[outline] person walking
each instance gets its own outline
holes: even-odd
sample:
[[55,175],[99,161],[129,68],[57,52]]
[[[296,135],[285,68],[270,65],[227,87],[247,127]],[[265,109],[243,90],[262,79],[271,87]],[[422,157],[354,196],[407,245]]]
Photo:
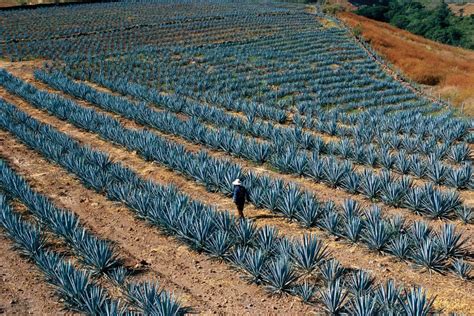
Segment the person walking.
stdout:
[[240,218],[244,218],[243,209],[244,211],[245,202],[250,200],[249,199],[249,195],[247,190],[242,184],[240,180],[241,179],[236,179],[232,184],[234,185],[233,192],[233,200],[237,207],[238,213],[240,217]]

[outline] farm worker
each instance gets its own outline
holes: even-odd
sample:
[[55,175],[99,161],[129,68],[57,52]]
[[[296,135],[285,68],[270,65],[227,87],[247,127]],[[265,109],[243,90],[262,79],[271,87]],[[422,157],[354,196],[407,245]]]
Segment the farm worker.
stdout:
[[245,200],[249,201],[249,196],[248,192],[241,182],[240,179],[236,179],[232,184],[234,185],[233,194],[233,200],[237,207],[237,208],[240,218],[244,218],[243,209],[244,211]]

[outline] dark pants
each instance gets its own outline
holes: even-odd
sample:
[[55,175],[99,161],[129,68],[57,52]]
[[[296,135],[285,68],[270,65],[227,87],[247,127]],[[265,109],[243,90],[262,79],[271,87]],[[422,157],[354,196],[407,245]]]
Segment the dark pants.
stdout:
[[244,211],[244,203],[240,204],[239,202],[238,204],[236,203],[237,208],[239,216],[242,218],[244,218],[243,209]]

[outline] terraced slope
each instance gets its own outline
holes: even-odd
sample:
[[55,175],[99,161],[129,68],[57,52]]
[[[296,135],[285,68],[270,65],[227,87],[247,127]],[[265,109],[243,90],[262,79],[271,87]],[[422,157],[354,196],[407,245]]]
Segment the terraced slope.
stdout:
[[[456,115],[446,104],[439,103],[387,73],[383,61],[368,46],[360,45],[339,20],[299,5],[264,3],[145,1],[82,5],[0,13],[0,46],[4,60],[0,62],[1,192],[4,196],[0,226],[7,236],[27,251],[20,252],[45,271],[36,253],[51,246],[89,282],[83,291],[58,291],[67,308],[86,314],[104,313],[180,314],[185,312],[239,314],[373,313],[424,314],[435,311],[469,313],[474,291],[470,273],[473,247],[472,234],[472,122]],[[5,311],[60,311],[55,301],[38,302],[43,284],[32,282],[21,308],[7,305]],[[233,179],[241,178],[250,193],[245,220],[236,218],[231,196]],[[46,209],[70,216],[46,220]],[[14,218],[23,235],[16,232],[5,218]],[[8,278],[13,281],[19,272],[7,270]],[[87,242],[73,236],[87,231]],[[46,277],[53,289],[61,288],[53,279]],[[94,299],[83,297],[94,286]],[[11,262],[9,249],[1,261]],[[23,238],[31,230],[37,238]],[[43,27],[32,31],[32,22]],[[47,243],[40,237],[44,229]],[[13,296],[11,287],[3,291]]]

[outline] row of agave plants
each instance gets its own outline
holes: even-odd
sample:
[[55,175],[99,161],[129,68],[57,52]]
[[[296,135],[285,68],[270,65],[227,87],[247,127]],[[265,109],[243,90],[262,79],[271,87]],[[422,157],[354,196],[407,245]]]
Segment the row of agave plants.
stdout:
[[[254,4],[252,8],[233,8],[228,4],[211,4],[199,3],[200,9],[194,8],[196,4],[184,3],[173,5],[154,2],[156,3],[141,3],[134,5],[127,3],[116,3],[105,7],[95,4],[87,8],[83,6],[72,6],[68,12],[58,8],[50,8],[37,12],[28,19],[21,17],[27,13],[20,11],[8,11],[0,15],[13,23],[4,23],[2,30],[2,42],[0,46],[0,53],[13,61],[23,60],[33,57],[41,57],[49,59],[61,59],[71,54],[94,55],[103,52],[126,51],[138,46],[149,45],[164,46],[182,42],[184,36],[187,45],[196,44],[206,44],[220,40],[235,41],[247,36],[250,31],[257,31],[262,35],[270,34],[268,29],[279,30],[294,25],[294,28],[304,27],[304,22],[311,21],[309,16],[304,14],[294,15],[295,18],[289,21],[283,11],[289,14],[292,10]],[[69,21],[75,16],[79,16],[78,24],[72,25]],[[43,26],[39,32],[33,31],[32,25]],[[122,22],[118,23],[112,17],[123,16]],[[136,18],[132,21],[126,21],[131,16]],[[219,14],[226,18],[218,18]],[[234,29],[242,29],[240,33]],[[112,27],[116,32],[110,32]]]
[[[398,180],[387,173],[378,176],[371,172],[357,173],[349,163],[341,163],[333,158],[321,158],[315,153],[310,157],[294,148],[288,146],[286,150],[280,149],[271,158],[269,162],[272,166],[283,172],[306,176],[316,181],[325,183],[331,187],[341,187],[350,193],[360,193],[372,200],[379,199],[388,205],[397,207],[404,206],[418,213],[425,214],[430,217],[446,217],[451,215],[455,212],[464,222],[469,222],[472,215],[471,209],[461,206],[461,201],[458,194],[454,192],[443,193],[429,185],[422,188],[412,188],[412,182],[405,178]],[[155,111],[145,104],[135,104],[126,99],[93,89],[88,85],[67,81],[62,84],[58,83],[59,80],[48,80],[48,75],[42,72],[36,72],[37,76],[54,87],[91,102],[106,110],[114,112],[164,132],[181,136],[188,140],[214,148],[236,154],[234,134],[227,134],[204,127],[194,120],[184,121],[169,113]],[[254,148],[252,143],[246,143],[246,138],[241,138],[242,147],[246,148],[247,154],[239,155],[248,159],[253,160],[250,153],[261,153],[260,147]],[[471,169],[466,167],[468,171],[456,173],[458,181],[469,182],[470,178],[468,174]],[[438,164],[434,164],[433,171],[438,167],[443,170]],[[282,143],[278,142],[283,149]]]
[[[142,100],[174,112],[182,112],[205,123],[224,127],[228,130],[239,132],[234,137],[239,137],[243,134],[268,140],[270,143],[259,143],[257,152],[262,153],[253,159],[259,162],[267,161],[276,148],[286,148],[280,144],[296,144],[298,148],[309,150],[313,153],[336,156],[342,159],[371,167],[381,167],[405,175],[411,175],[437,184],[441,184],[458,189],[472,188],[473,179],[470,158],[471,152],[469,146],[464,143],[450,145],[446,143],[437,145],[435,141],[417,140],[419,141],[404,140],[405,143],[412,143],[413,148],[420,146],[429,156],[424,157],[409,150],[400,150],[402,142],[397,136],[384,135],[380,137],[379,143],[376,147],[371,144],[367,146],[363,142],[353,141],[346,137],[337,142],[332,141],[326,142],[319,137],[298,127],[277,127],[271,123],[259,120],[249,116],[245,119],[229,114],[222,110],[214,107],[193,102],[181,97],[165,96],[160,94],[155,90],[131,84],[124,80],[111,81],[96,77],[94,81],[123,94],[131,95]],[[36,77],[58,89],[87,100],[98,99],[93,95],[108,95],[87,85],[74,82],[66,76],[58,72],[48,73],[41,71],[36,71]],[[439,161],[448,156],[451,162],[462,163],[460,167],[451,166]],[[109,96],[118,102],[131,103],[126,100],[117,97]],[[364,132],[365,138],[373,140],[375,136]],[[396,148],[397,154],[391,152],[392,148]],[[244,152],[243,156],[248,158],[248,153]],[[232,149],[225,148],[228,152]]]
[[[330,85],[319,82],[308,84],[309,76],[318,76],[322,68],[328,67],[329,73],[321,78],[326,78],[330,75],[337,79],[342,80],[341,88],[346,86],[348,95],[354,89],[351,85],[354,81],[355,73],[350,73],[350,78],[343,80],[345,75],[334,71],[330,68],[335,62],[331,61],[327,64],[318,61],[318,72],[308,66],[313,62],[307,60],[307,56],[304,57],[301,65],[301,71],[291,74],[296,65],[288,65],[284,76],[279,72],[280,64],[273,62],[268,65],[263,64],[269,69],[268,77],[261,78],[254,73],[260,69],[245,73],[244,80],[234,75],[240,68],[232,68],[221,70],[218,65],[211,64],[213,73],[218,69],[215,83],[203,67],[201,62],[198,66],[191,62],[194,57],[187,55],[182,55],[190,52],[194,54],[205,54],[205,64],[209,63],[209,51],[216,55],[220,61],[229,55],[220,51],[225,50],[237,50],[242,47],[201,48],[189,49],[178,46],[168,51],[141,48],[127,54],[119,55],[120,63],[98,57],[93,59],[81,57],[68,58],[67,63],[77,72],[92,71],[106,75],[109,80],[126,77],[128,81],[156,86],[163,86],[162,81],[172,86],[168,89],[179,92],[179,94],[199,96],[211,102],[231,106],[236,103],[246,103],[245,98],[236,96],[251,82],[256,81],[256,85],[260,88],[262,80],[270,82],[275,79],[304,82],[304,87],[324,87],[322,93],[326,93],[334,83]],[[381,131],[388,131],[408,133],[414,133],[420,136],[432,135],[441,142],[451,142],[464,136],[469,125],[461,120],[450,118],[443,121],[434,116],[421,117],[413,115],[418,110],[419,106],[415,106],[410,112],[411,120],[399,120],[397,115],[378,115],[376,124],[362,126],[370,130],[382,127]],[[266,111],[259,111],[255,114],[279,122],[287,120],[288,116],[286,112],[269,106],[271,98],[262,103],[257,103],[258,107],[266,108]],[[327,111],[319,111],[319,107],[312,102],[302,102],[293,104],[303,113],[311,113],[316,110],[318,121],[327,122]],[[337,133],[342,136],[352,133],[349,128],[342,126],[330,129],[311,124],[322,132]],[[175,68],[161,74],[162,68],[166,69],[173,63],[184,65],[186,70],[193,66],[195,71],[183,72],[181,68]],[[350,114],[337,112],[337,120],[343,122],[347,118],[358,118],[359,113]],[[220,91],[214,92],[215,86],[221,86],[228,89],[232,87],[232,94]],[[391,83],[398,86],[386,76],[380,78],[376,83]],[[345,61],[342,65],[344,69],[352,69],[350,62]],[[172,58],[173,54],[181,54],[181,58],[178,62]],[[368,80],[373,74],[360,74],[364,80]],[[299,89],[297,97],[310,95]],[[196,81],[198,86],[185,84],[190,81]],[[233,80],[240,80],[234,83],[226,81],[227,77]],[[236,62],[233,57],[231,65],[235,67]],[[146,78],[134,78],[144,74]],[[383,109],[391,107],[384,103]],[[242,59],[246,60],[247,56],[243,53]],[[265,117],[265,113],[276,114]],[[416,118],[417,124],[413,124],[413,118]],[[154,81],[156,75],[160,81]],[[454,129],[452,124],[460,126]],[[200,78],[201,72],[206,77]],[[366,73],[365,66],[361,71]],[[242,55],[239,49],[238,56]],[[252,49],[248,54],[253,54]],[[147,57],[144,61],[143,54]],[[299,75],[304,71],[304,76]],[[205,87],[200,90],[199,86]],[[436,129],[432,128],[434,124]],[[232,57],[236,56],[235,52]]]
[[[115,314],[131,314],[136,313],[148,315],[183,315],[185,311],[169,292],[162,290],[156,282],[144,282],[138,283],[128,280],[128,276],[133,272],[124,266],[115,249],[109,242],[101,239],[83,226],[78,216],[70,210],[59,208],[45,196],[33,190],[26,180],[13,171],[4,161],[0,159],[0,190],[4,192],[0,200],[2,205],[2,226],[7,230],[7,234],[15,241],[15,245],[20,245],[27,250],[21,252],[29,257],[39,255],[38,251],[43,252],[38,265],[46,275],[46,280],[56,286],[61,287],[54,278],[49,278],[55,274],[50,271],[44,271],[42,267],[48,268],[47,261],[53,263],[61,258],[40,248],[47,247],[48,241],[44,237],[42,230],[50,232],[49,237],[53,236],[64,243],[78,259],[87,272],[82,274],[80,269],[75,273],[71,273],[70,280],[64,283],[64,287],[59,289],[60,297],[64,299],[68,308],[92,315]],[[103,276],[111,281],[120,291],[125,299],[122,303],[110,298],[108,292],[95,284],[97,279]],[[7,199],[15,199],[25,205],[38,224],[30,224],[19,215],[15,214],[8,206]],[[66,263],[66,271],[74,268]],[[59,273],[57,277],[64,280],[64,274]]]
[[47,238],[39,226],[35,224],[30,223],[18,214],[13,211],[6,198],[1,192],[0,195],[0,232],[11,240],[17,250],[24,256],[33,262],[40,271],[47,282],[56,288],[58,296],[65,301],[63,302],[69,309],[91,315],[121,315],[121,308],[119,302],[109,298],[105,289],[92,280],[91,274],[86,271],[76,268],[74,264],[47,246]]
[[365,271],[351,271],[345,268],[335,259],[330,257],[326,248],[321,241],[313,236],[306,236],[301,240],[291,240],[279,235],[275,227],[267,226],[258,229],[252,221],[244,219],[238,220],[227,212],[220,212],[181,193],[173,186],[162,186],[150,180],[144,180],[131,170],[111,161],[105,153],[90,149],[50,126],[39,122],[8,103],[3,102],[0,112],[0,126],[14,135],[30,147],[74,174],[87,186],[105,195],[108,199],[124,203],[139,217],[192,248],[225,261],[242,271],[250,281],[262,285],[271,293],[286,293],[299,296],[303,301],[322,304],[329,313],[347,312],[356,315],[364,315],[376,312],[411,315],[427,315],[432,312],[433,300],[427,298],[423,290],[417,287],[410,290],[395,286],[393,280],[382,284],[376,284],[373,278]]
[[[462,247],[464,242],[461,235],[456,233],[453,225],[445,225],[439,233],[435,233],[423,221],[407,225],[402,217],[386,219],[382,218],[380,209],[376,207],[362,212],[358,206],[350,201],[342,213],[332,202],[326,203],[319,202],[313,194],[303,190],[295,184],[287,184],[280,180],[275,180],[270,177],[243,171],[240,166],[224,159],[213,158],[204,152],[193,153],[187,150],[181,145],[163,138],[147,130],[134,130],[126,128],[118,121],[108,115],[102,114],[56,95],[37,91],[33,86],[27,86],[33,94],[21,94],[25,99],[36,107],[46,110],[63,120],[67,120],[78,127],[97,134],[107,140],[136,152],[146,160],[158,162],[202,184],[209,190],[229,195],[232,189],[232,181],[236,178],[244,179],[246,185],[249,189],[252,203],[259,207],[265,207],[292,220],[296,220],[306,227],[317,226],[332,234],[343,237],[354,242],[360,242],[375,250],[390,253],[404,260],[409,260],[429,269],[438,270],[447,270],[449,262],[452,261],[451,268],[457,265],[457,258],[465,255]],[[101,177],[96,177],[96,189],[103,185]],[[469,264],[462,262],[464,266]]]

